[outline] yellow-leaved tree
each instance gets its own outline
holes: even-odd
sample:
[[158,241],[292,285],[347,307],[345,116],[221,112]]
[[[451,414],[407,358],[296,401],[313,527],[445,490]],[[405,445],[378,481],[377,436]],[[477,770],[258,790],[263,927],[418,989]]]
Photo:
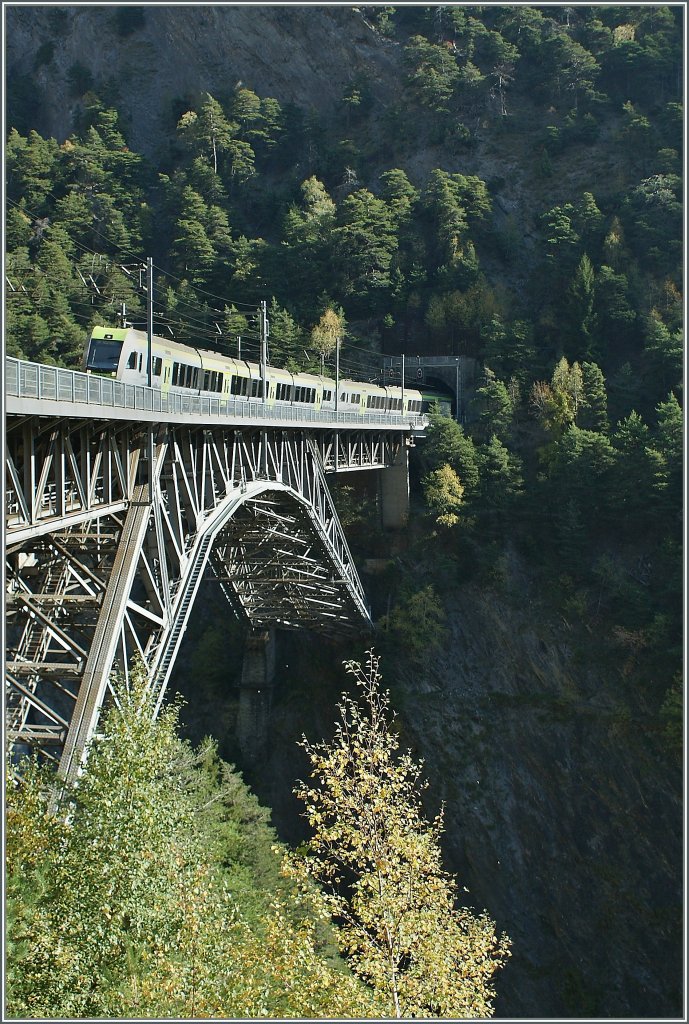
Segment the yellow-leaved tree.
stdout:
[[476,1018],[493,1015],[493,976],[509,955],[509,938],[497,934],[494,922],[484,913],[478,914],[457,904],[457,882],[442,869],[439,841],[443,828],[442,812],[430,823],[424,815],[420,801],[422,765],[400,750],[388,693],[380,689],[379,659],[371,650],[364,668],[354,661],[346,664],[362,692],[362,704],[343,693],[333,741],[314,744],[301,740],[311,762],[311,782],[301,783],[294,792],[304,801],[313,836],[302,855],[290,859],[285,868],[290,874],[315,879],[322,885],[330,912],[339,926],[339,942],[355,973],[371,987],[386,1017]]
[[337,312],[329,306],[321,316],[318,322],[311,331],[311,339],[314,349],[318,352],[321,363],[321,372],[323,372],[324,359],[334,351],[345,330],[345,321],[341,311]]

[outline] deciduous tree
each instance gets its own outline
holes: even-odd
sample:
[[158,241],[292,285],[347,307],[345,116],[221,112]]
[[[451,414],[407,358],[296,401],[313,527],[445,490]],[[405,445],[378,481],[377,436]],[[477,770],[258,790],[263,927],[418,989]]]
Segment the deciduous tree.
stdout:
[[437,515],[436,522],[447,527],[455,526],[459,521],[458,513],[463,503],[464,488],[457,474],[451,466],[445,464],[434,470],[423,479],[424,496],[428,505]]
[[380,689],[379,659],[370,651],[366,666],[349,662],[347,667],[361,689],[362,703],[343,693],[333,741],[321,743],[302,742],[311,763],[311,780],[295,790],[306,806],[305,815],[313,830],[302,867],[323,885],[332,915],[341,921],[341,944],[357,975],[369,984],[389,1017],[485,1017],[493,1014],[493,976],[509,955],[509,941],[485,915],[457,907],[457,882],[442,869],[439,840],[443,830],[442,812],[429,822],[421,809],[421,766],[401,750],[390,709],[389,693]]

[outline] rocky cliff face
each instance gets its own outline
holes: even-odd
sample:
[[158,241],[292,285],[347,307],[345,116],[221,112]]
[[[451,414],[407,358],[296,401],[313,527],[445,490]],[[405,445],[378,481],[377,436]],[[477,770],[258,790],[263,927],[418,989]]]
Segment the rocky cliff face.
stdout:
[[[174,125],[179,103],[208,91],[218,98],[230,95],[238,83],[281,102],[323,109],[341,98],[347,84],[360,73],[368,76],[381,103],[394,94],[397,72],[397,49],[375,34],[356,10],[348,7],[188,6],[146,5],[143,24],[124,36],[118,33],[114,7],[46,7],[9,7],[6,12],[6,63],[9,83],[19,75],[29,75],[40,92],[42,131],[61,141],[71,133],[77,100],[70,90],[69,71],[77,63],[92,73],[99,96],[108,91],[130,126],[130,145],[137,151],[153,157]],[[52,57],[44,63],[36,63],[40,47],[52,43]]]
[[445,652],[432,658],[424,671],[401,673],[402,719],[418,753],[425,759],[435,798],[446,803],[447,853],[476,906],[486,907],[513,940],[513,957],[499,981],[498,1016],[661,1016],[679,1012],[681,951],[680,888],[682,849],[679,769],[668,766],[643,727],[643,708],[629,718],[617,696],[619,673],[603,674],[573,639],[566,623],[554,622],[515,563],[507,596],[471,585],[459,590],[448,607],[449,636]]

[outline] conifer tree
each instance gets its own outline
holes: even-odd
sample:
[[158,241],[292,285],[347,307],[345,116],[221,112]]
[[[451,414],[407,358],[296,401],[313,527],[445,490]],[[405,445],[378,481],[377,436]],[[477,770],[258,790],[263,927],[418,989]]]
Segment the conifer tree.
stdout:
[[595,277],[593,267],[588,255],[584,253],[576,269],[571,282],[567,290],[564,308],[566,335],[569,336],[571,349],[577,358],[593,357],[592,345],[594,286]]
[[493,434],[504,437],[508,434],[514,411],[508,390],[504,382],[498,379],[495,374],[489,367],[484,367],[484,382],[476,389],[475,404],[478,411],[478,421],[482,437],[487,438]]
[[471,497],[475,492],[479,482],[478,458],[473,440],[465,434],[463,427],[451,418],[431,412],[427,435],[423,450],[423,458],[433,472],[445,464],[449,464],[462,482],[465,500]]
[[606,432],[608,428],[607,403],[607,395],[604,376],[600,368],[596,363],[584,362],[581,364],[583,399],[581,410],[577,420],[579,426],[586,429]]
[[191,110],[182,115],[176,127],[180,136],[194,152],[204,156],[217,175],[221,155],[230,148],[233,140],[233,129],[219,102],[207,93],[198,112]]

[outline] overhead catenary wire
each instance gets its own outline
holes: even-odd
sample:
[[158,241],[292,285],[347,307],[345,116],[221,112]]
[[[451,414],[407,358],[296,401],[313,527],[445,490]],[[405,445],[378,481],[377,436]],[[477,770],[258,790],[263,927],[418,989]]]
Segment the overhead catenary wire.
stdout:
[[[174,312],[157,297],[154,301],[154,326],[163,331],[168,329],[172,335],[192,335],[194,340],[205,339],[225,348],[234,344],[238,334],[250,350],[260,343],[260,334],[249,327],[225,332],[214,330],[208,323],[209,318],[224,318],[234,313],[240,316],[258,316],[257,305],[218,295],[174,274],[154,262],[153,267],[167,281],[174,281],[191,289],[195,294],[218,300],[224,304],[224,309],[193,303],[187,297],[174,295]],[[98,268],[105,272],[115,268],[130,277],[145,270],[145,261],[136,253],[111,238],[92,224],[89,229],[104,240],[113,248],[134,260],[134,264],[125,264],[108,254],[99,252],[72,237],[68,230],[57,220],[56,224],[64,231],[74,248],[92,259],[91,287],[108,302],[106,306],[70,300],[70,305],[85,308],[90,305],[99,311],[114,307],[119,300],[116,295],[102,294],[92,275]],[[360,353],[367,357],[368,363],[344,358],[340,363],[342,372],[352,375],[365,375],[371,378],[380,376],[379,358],[368,349],[347,340],[346,351]],[[144,325],[146,288],[141,279],[138,285],[133,284],[134,295],[141,299],[142,309],[129,309],[128,321]],[[91,290],[82,272],[84,268],[66,256],[72,269],[80,279],[83,287]],[[8,197],[10,204],[37,221],[41,219],[36,213]],[[37,273],[46,274],[34,262],[30,267],[22,268],[26,275]],[[93,317],[73,313],[74,317],[86,322],[93,321]],[[20,278],[19,272],[12,270],[12,278]],[[8,298],[19,294],[11,290]],[[199,313],[204,320],[190,314]],[[317,354],[313,352],[313,362],[317,361]],[[56,201],[54,193],[47,193]],[[23,287],[22,294],[29,295]]]

